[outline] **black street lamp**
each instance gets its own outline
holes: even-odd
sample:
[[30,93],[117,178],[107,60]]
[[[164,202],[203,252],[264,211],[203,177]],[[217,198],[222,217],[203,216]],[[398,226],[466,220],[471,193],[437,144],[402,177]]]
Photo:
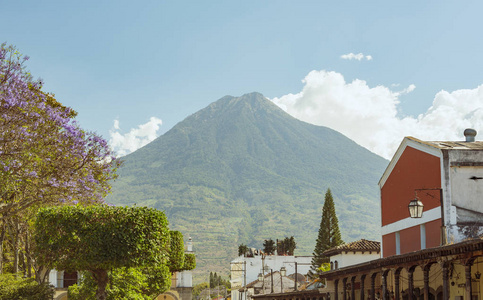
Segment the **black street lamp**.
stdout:
[[424,205],[423,204],[416,195],[415,199],[411,200],[408,206],[409,212],[411,218],[420,218],[422,217]]
[[[446,245],[447,243],[445,222],[444,213],[443,190],[440,188],[423,188],[419,189],[415,189],[415,199],[411,200],[408,206],[409,212],[411,218],[421,218],[423,213],[424,206],[417,196],[417,191],[431,191],[438,190],[440,193],[439,198],[441,210],[441,245]],[[428,195],[434,198],[435,197],[429,194]]]

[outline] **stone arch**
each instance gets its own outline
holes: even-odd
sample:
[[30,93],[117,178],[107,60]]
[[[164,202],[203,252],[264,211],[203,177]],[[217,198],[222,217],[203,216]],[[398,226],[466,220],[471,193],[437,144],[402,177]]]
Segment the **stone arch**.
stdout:
[[68,298],[67,299],[68,293],[65,291],[64,291],[60,293],[53,299],[56,300],[67,300]]
[[436,300],[437,294],[436,290],[435,289],[430,287],[429,290],[429,294],[428,296],[429,300]]
[[377,286],[376,282],[376,278],[377,278],[379,274],[380,276],[379,271],[375,271],[377,272],[372,273],[370,277],[370,289],[368,292],[368,299],[376,299],[377,290],[376,287]]
[[416,268],[420,265],[412,265],[407,268],[408,280],[407,278],[408,283],[408,287],[407,290],[406,295],[409,299],[409,295],[412,295],[412,299],[420,299],[418,298],[421,293],[422,292],[418,289],[419,288],[414,286],[414,274],[416,270]]
[[435,297],[438,300],[442,300],[443,298],[443,288],[444,287],[440,286],[434,291]]
[[387,270],[383,270],[381,274],[381,288],[380,297],[383,299],[389,299],[388,280],[388,276],[391,270],[392,269],[385,269]]
[[164,293],[159,295],[156,299],[157,300],[180,300],[178,295],[176,294],[178,293],[173,293],[173,291],[168,291]]

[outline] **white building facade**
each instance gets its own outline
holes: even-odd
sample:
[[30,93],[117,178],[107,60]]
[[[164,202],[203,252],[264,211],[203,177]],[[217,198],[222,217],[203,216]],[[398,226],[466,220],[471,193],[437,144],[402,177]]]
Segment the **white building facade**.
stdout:
[[231,263],[231,293],[232,300],[246,300],[246,297],[243,292],[239,292],[239,289],[258,279],[258,275],[261,274],[264,276],[273,272],[279,271],[284,267],[287,275],[297,273],[306,275],[309,272],[311,264],[312,256],[283,256],[273,255],[269,256],[261,255],[255,255],[252,257],[241,256],[235,259]]

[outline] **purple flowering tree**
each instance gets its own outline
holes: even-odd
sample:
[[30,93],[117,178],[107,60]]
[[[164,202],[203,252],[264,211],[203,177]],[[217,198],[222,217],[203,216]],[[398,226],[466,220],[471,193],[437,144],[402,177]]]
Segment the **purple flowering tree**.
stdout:
[[[28,57],[20,54],[15,47],[2,44],[0,48],[0,224],[0,272],[2,272],[2,262],[3,242],[7,236],[12,239],[13,250],[14,272],[18,272],[18,258],[21,247],[28,263],[32,263],[29,248],[29,233],[27,221],[41,206],[83,203],[102,203],[104,198],[110,191],[110,180],[115,178],[120,161],[114,157],[105,140],[93,133],[85,131],[77,125],[74,119],[76,112],[56,101],[53,95],[42,92],[42,80],[34,80],[31,74],[26,71],[25,66]],[[32,267],[27,266],[28,273]]]

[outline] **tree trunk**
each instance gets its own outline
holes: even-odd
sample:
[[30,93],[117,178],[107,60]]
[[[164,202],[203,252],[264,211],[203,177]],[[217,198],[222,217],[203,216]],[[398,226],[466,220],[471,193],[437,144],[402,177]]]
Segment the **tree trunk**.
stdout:
[[9,226],[10,231],[10,235],[13,240],[12,242],[14,255],[13,260],[13,273],[16,274],[20,271],[18,267],[19,263],[19,233],[18,222],[17,220],[13,220],[13,224],[10,224],[13,226]]
[[32,262],[30,250],[30,245],[29,232],[28,228],[26,228],[25,233],[25,249],[26,263],[27,277],[30,278],[32,277]]
[[6,229],[5,220],[2,220],[1,230],[0,235],[0,274],[3,274],[3,244],[5,239]]
[[[48,282],[51,269],[48,269],[42,266],[38,266],[38,267],[34,269],[35,277],[36,281],[40,284],[43,283]],[[55,284],[57,284],[56,282]]]
[[109,281],[107,270],[101,269],[99,270],[95,270],[91,271],[93,274],[95,280],[96,280],[98,288],[96,292],[96,296],[97,300],[106,300],[107,296],[106,288]]
[[22,271],[23,275],[23,277],[26,277],[26,267],[25,256],[22,250],[21,252],[19,248],[19,266],[21,266],[20,270],[18,271]]

